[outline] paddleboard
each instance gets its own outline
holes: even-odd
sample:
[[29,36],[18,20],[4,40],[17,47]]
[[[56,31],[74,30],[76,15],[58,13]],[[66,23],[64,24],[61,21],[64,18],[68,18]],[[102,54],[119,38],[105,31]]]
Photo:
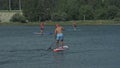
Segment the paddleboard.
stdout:
[[69,48],[68,46],[61,46],[52,50],[55,52],[58,52],[63,51]]
[[43,34],[39,32],[34,32],[34,34],[39,35],[52,35],[54,33],[43,33]]
[[39,32],[34,32],[34,34],[41,34],[39,35],[43,34]]

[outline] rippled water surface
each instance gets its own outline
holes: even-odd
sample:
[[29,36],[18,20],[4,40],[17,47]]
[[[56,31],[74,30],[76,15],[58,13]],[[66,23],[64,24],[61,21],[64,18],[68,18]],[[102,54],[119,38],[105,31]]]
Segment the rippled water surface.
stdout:
[[52,44],[52,48],[56,47],[55,46],[54,38],[52,34],[54,30],[54,26],[46,26],[44,35],[37,35],[33,33],[35,32],[39,32],[39,27],[37,26],[0,26],[0,68],[120,68],[120,26],[81,26],[77,27],[77,31],[73,31],[73,28],[70,26],[64,26],[65,30],[64,33],[64,37],[65,45],[69,46],[69,49],[62,52],[56,53],[55,53],[51,50],[47,50]]

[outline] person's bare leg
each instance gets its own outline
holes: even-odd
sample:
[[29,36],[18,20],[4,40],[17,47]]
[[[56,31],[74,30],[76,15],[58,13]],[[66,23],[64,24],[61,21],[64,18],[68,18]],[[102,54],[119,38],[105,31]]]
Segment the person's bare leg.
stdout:
[[43,30],[41,30],[41,34],[43,34]]
[[76,27],[74,27],[74,31],[76,31]]
[[60,41],[56,41],[56,48],[58,48],[59,42]]
[[61,42],[61,46],[63,47],[64,46],[64,42],[62,40]]

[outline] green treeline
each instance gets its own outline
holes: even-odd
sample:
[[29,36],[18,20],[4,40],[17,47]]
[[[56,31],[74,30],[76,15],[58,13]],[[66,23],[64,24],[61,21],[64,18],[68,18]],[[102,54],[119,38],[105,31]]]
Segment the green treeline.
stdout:
[[[5,0],[0,0],[0,10],[19,10],[21,6],[21,8],[25,17],[30,21],[40,21],[40,20],[42,21],[47,20],[60,21],[77,20],[107,20],[116,19],[120,19],[120,0]],[[10,1],[12,2],[10,3],[9,1]]]

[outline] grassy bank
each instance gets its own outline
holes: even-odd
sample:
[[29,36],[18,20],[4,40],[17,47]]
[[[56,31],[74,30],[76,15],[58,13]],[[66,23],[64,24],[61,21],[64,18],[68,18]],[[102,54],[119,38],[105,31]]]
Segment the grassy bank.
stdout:
[[[120,21],[106,20],[88,20],[82,21],[84,20],[78,20],[80,21],[76,21],[77,25],[120,25]],[[30,22],[26,23],[12,22],[3,22],[5,23],[1,22],[0,21],[0,25],[24,25],[33,26],[37,26],[41,23],[39,22]],[[51,21],[47,21],[46,20],[45,25],[56,25],[54,24],[58,23],[62,25],[72,25],[73,21],[59,21],[55,22]]]

